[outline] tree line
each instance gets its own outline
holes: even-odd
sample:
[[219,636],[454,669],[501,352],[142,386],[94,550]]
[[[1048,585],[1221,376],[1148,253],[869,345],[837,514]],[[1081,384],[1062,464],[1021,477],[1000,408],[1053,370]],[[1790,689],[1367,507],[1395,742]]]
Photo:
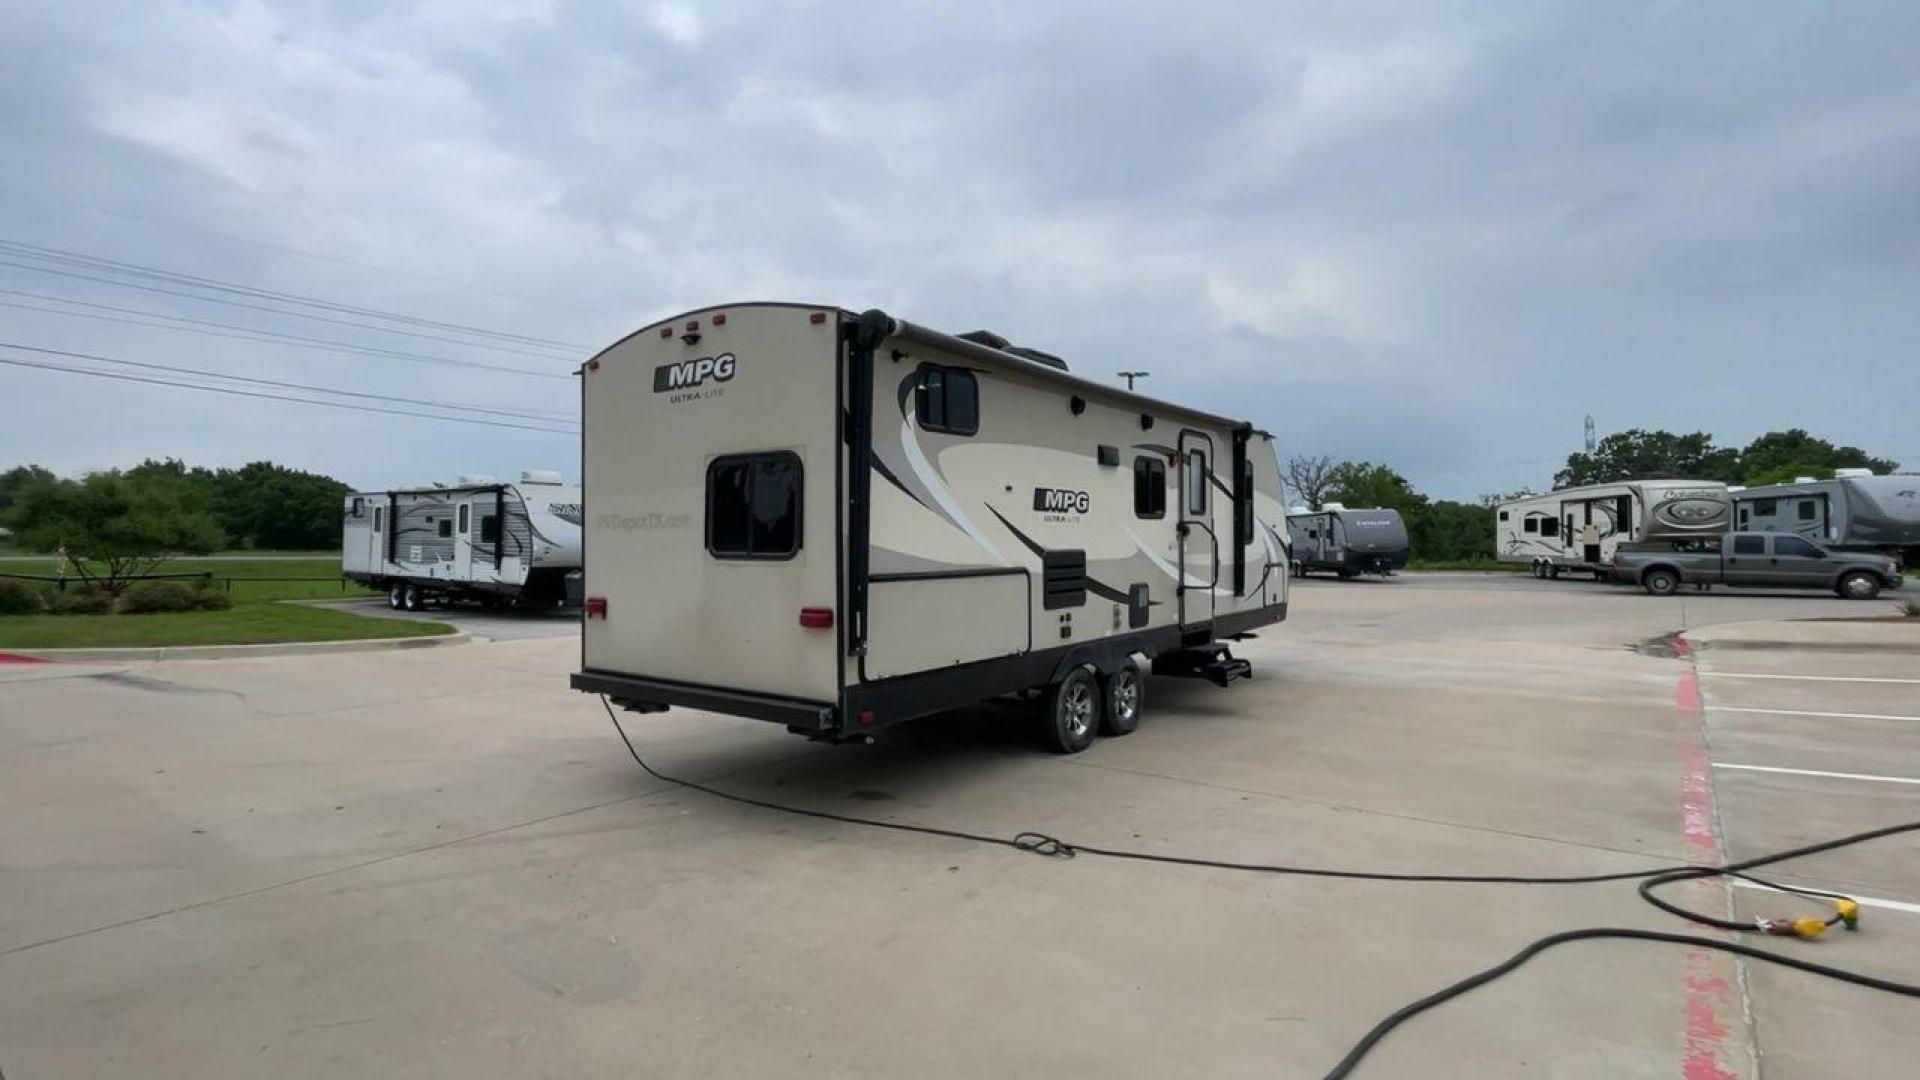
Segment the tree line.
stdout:
[[[1867,468],[1876,473],[1894,472],[1900,463],[1871,455],[1858,447],[1838,445],[1797,428],[1764,434],[1743,447],[1716,447],[1712,436],[1701,431],[1687,434],[1634,429],[1607,436],[1590,452],[1572,453],[1553,479],[1554,489],[1634,479],[1677,477],[1755,486],[1787,482],[1799,477],[1830,478],[1838,468]],[[1483,495],[1477,502],[1430,499],[1389,466],[1365,461],[1337,461],[1325,455],[1293,457],[1286,463],[1290,502],[1318,509],[1330,501],[1353,507],[1378,507],[1398,510],[1407,525],[1413,558],[1426,562],[1491,561],[1495,558],[1494,506],[1533,491]]]
[[333,478],[266,462],[250,463],[238,469],[191,467],[176,459],[147,460],[128,469],[101,470],[76,479],[60,477],[39,465],[20,465],[0,474],[0,525],[11,529],[21,546],[50,549],[64,544],[60,536],[86,530],[117,529],[129,534],[158,530],[172,538],[167,546],[179,553],[194,554],[224,548],[330,550],[339,548],[342,505],[350,486]]

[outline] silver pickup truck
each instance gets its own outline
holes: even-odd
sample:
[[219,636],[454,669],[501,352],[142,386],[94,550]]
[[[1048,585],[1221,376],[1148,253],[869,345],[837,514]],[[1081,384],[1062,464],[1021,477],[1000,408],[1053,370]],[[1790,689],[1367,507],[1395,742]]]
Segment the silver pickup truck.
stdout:
[[1878,554],[1830,549],[1799,536],[1785,533],[1734,532],[1719,536],[1664,543],[1621,544],[1612,559],[1612,579],[1616,584],[1639,585],[1653,595],[1672,595],[1685,584],[1704,586],[1715,584],[1764,588],[1827,588],[1848,599],[1871,599],[1884,589],[1898,589],[1902,583],[1899,567],[1891,558]]

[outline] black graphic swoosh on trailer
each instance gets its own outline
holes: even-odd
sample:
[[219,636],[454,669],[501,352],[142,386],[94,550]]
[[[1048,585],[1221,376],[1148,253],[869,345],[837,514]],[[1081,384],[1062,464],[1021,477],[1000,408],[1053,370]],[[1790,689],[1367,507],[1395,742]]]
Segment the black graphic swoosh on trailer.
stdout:
[[[1130,604],[1132,599],[1128,594],[1098,581],[1090,576],[1085,576],[1083,580],[1087,591],[1104,599],[1119,603]],[[1037,556],[1044,559],[1047,549],[1030,538],[1010,522],[995,508],[990,504],[985,504],[987,509],[997,519],[1025,546]]]

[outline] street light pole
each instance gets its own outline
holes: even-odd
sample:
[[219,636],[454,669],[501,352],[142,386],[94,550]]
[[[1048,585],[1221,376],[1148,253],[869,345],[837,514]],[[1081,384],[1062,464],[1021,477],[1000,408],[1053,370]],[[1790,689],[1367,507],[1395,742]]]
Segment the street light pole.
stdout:
[[1122,371],[1117,373],[1121,377],[1127,379],[1127,387],[1130,392],[1134,389],[1134,383],[1137,378],[1146,377],[1151,373],[1144,371]]

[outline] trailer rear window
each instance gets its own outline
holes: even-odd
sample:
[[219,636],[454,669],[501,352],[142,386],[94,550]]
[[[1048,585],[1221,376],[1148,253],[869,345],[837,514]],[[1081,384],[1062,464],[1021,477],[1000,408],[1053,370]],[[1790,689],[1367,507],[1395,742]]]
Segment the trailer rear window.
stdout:
[[922,368],[920,382],[916,392],[916,411],[923,430],[970,436],[977,433],[979,416],[977,380],[972,372],[929,365]]
[[727,559],[787,559],[796,554],[800,546],[802,467],[798,456],[790,452],[724,456],[713,461],[708,468],[706,500],[706,546],[713,557]]
[[1136,516],[1142,518],[1156,519],[1165,517],[1167,488],[1166,465],[1159,457],[1140,456],[1136,458],[1134,466],[1134,500]]

